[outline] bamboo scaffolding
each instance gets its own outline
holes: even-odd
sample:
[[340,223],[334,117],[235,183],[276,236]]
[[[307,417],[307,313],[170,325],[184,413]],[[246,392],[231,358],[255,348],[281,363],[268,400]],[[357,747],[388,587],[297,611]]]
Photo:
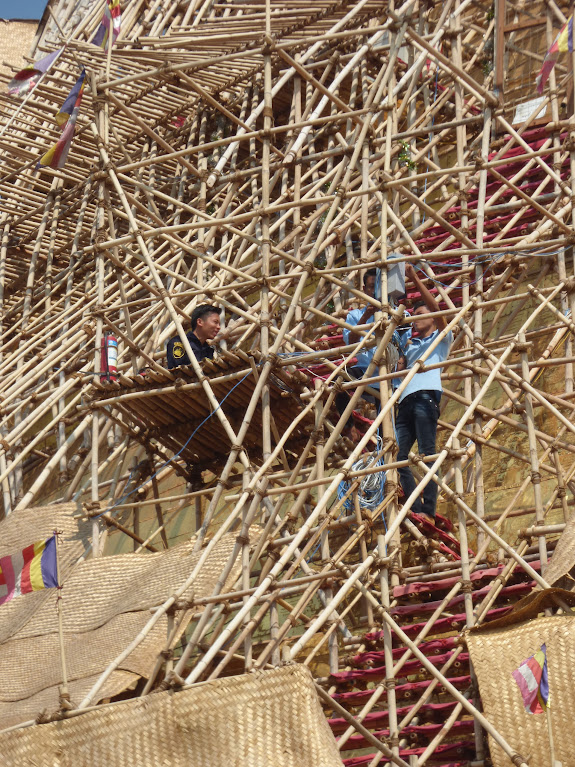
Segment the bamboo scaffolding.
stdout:
[[[358,742],[375,750],[363,763],[425,764],[458,743],[471,764],[489,759],[484,730],[501,746],[509,763],[524,764],[522,743],[510,740],[480,709],[480,689],[466,695],[455,681],[461,671],[474,683],[462,643],[435,662],[428,646],[482,622],[536,585],[547,589],[546,567],[574,506],[573,405],[575,120],[569,71],[560,58],[538,107],[531,78],[568,10],[566,3],[536,1],[531,9],[507,5],[515,24],[546,25],[541,40],[503,31],[507,4],[498,2],[492,19],[472,0],[380,2],[365,0],[239,2],[199,0],[182,5],[142,0],[123,2],[121,35],[103,51],[90,43],[103,12],[98,3],[77,23],[73,4],[50,1],[48,20],[33,44],[37,58],[67,41],[57,60],[22,103],[0,94],[0,149],[4,162],[0,186],[0,477],[3,516],[68,498],[84,505],[78,515],[92,524],[91,557],[123,552],[157,557],[193,535],[196,560],[189,574],[151,607],[143,629],[97,674],[71,717],[99,706],[105,683],[167,614],[168,630],[137,695],[295,662],[309,666],[326,714],[339,721],[338,746],[344,761]],[[445,386],[435,452],[423,460],[414,447],[407,461],[396,460],[395,407],[418,375],[435,371]],[[429,318],[442,328],[425,354],[409,370],[395,371],[396,336],[419,321],[405,312],[419,296],[408,280],[405,298],[393,293],[392,268],[411,262],[441,305]],[[83,64],[89,75],[72,148],[63,170],[35,169],[37,158],[57,136],[52,120]],[[203,303],[221,309],[221,332],[211,361],[197,361],[188,340],[190,314]],[[236,535],[207,595],[186,600],[224,535]],[[412,514],[414,504],[430,481],[439,488],[437,529]],[[413,728],[429,724],[432,696],[449,705],[439,729],[423,741]],[[191,364],[169,370],[166,343],[179,335]],[[104,378],[102,351],[105,332],[118,341],[117,369]],[[418,487],[407,499],[400,494],[397,470],[412,465]],[[457,335],[446,361],[428,359],[451,330]],[[380,654],[373,688],[361,678],[371,652]],[[416,661],[420,682],[404,701],[404,679]],[[367,270],[377,269],[377,295],[366,295],[362,281]],[[347,311],[369,307],[374,314],[355,325]],[[461,746],[459,735],[471,716],[475,734]],[[367,351],[371,361],[359,378],[354,361]],[[384,478],[381,494],[369,505],[367,490]],[[526,95],[518,103],[516,79]]]

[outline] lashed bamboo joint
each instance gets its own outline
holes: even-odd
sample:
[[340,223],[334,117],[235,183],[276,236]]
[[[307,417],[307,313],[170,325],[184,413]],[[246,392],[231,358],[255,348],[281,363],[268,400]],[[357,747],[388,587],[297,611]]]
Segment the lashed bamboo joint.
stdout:
[[[164,690],[184,707],[202,690],[227,690],[225,678],[257,671],[251,681],[229,680],[229,690],[265,685],[283,663],[306,665],[296,673],[316,713],[321,703],[332,733],[309,763],[360,765],[524,765],[534,747],[511,675],[501,672],[501,717],[494,702],[483,650],[486,635],[511,643],[504,628],[531,619],[520,637],[536,637],[538,625],[559,626],[570,653],[570,592],[574,564],[572,512],[575,491],[574,356],[575,120],[572,52],[560,55],[540,97],[534,80],[571,7],[565,1],[375,0],[190,0],[182,3],[130,0],[121,3],[121,29],[102,49],[91,42],[107,5],[99,0],[73,8],[50,0],[29,60],[63,49],[24,99],[0,95],[0,483],[2,495],[0,558],[31,543],[36,505],[42,536],[50,509],[63,527],[63,551],[73,551],[63,588],[63,646],[78,643],[77,657],[66,668],[69,699],[57,693],[59,661],[46,593],[36,614],[29,594],[0,607],[0,730],[66,718],[66,729],[89,732],[90,721],[124,720],[118,699]],[[399,398],[421,373],[443,383],[436,447],[399,453],[395,422]],[[70,152],[63,168],[35,167],[61,134],[53,120],[84,66],[87,74]],[[222,309],[214,359],[197,361],[185,335],[192,310],[206,301]],[[440,334],[414,364],[397,369],[404,331],[418,322],[412,307],[422,295]],[[81,595],[82,567],[96,581],[126,561],[108,604],[102,589],[66,613],[66,592]],[[40,636],[50,674],[40,683],[13,661],[15,651]],[[178,334],[191,364],[168,370],[165,344]],[[420,513],[419,498],[436,487],[437,525]],[[567,766],[573,758],[556,724],[553,756]],[[179,765],[175,745],[162,743],[164,763]],[[18,733],[0,732],[16,762]],[[414,472],[415,491],[402,492],[406,466]],[[403,292],[396,275],[405,266],[408,275]],[[448,354],[431,356],[453,337]],[[155,583],[151,563],[163,569]],[[210,762],[230,759],[220,750]]]

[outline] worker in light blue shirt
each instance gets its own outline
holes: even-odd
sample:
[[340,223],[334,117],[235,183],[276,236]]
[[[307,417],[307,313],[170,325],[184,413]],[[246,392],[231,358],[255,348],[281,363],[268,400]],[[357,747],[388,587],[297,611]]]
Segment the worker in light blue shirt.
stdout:
[[[353,326],[372,324],[376,308],[373,304],[367,302],[367,305],[350,311],[346,318],[346,324]],[[371,348],[365,349],[356,355],[356,360],[353,366],[346,369],[349,375],[357,379],[362,378],[375,352],[375,347],[371,345]],[[371,269],[365,272],[363,283],[363,292],[368,296],[374,299],[376,288],[377,269]],[[343,332],[343,340],[345,345],[357,343],[361,340],[362,334],[344,327]],[[343,431],[344,436],[348,436],[353,441],[357,441],[361,436],[354,425],[353,418],[350,417]],[[340,415],[344,412],[351,396],[346,392],[339,392],[336,396],[336,406]],[[368,395],[363,395],[366,400],[374,402],[373,398]]]
[[[436,450],[436,436],[442,391],[441,368],[417,373],[411,380],[401,394],[396,413],[395,426],[398,445],[397,461],[405,461],[416,440],[419,453],[425,456],[434,454]],[[422,301],[415,304],[412,313],[416,318],[412,324],[413,330],[405,346],[405,356],[408,369],[413,367],[416,361],[422,357],[446,325],[444,317],[434,318],[425,315],[440,310],[438,303],[416,274],[413,267],[409,263],[406,267],[406,276],[421,294]],[[424,515],[435,524],[437,485],[432,479],[425,488],[413,507],[413,511]],[[450,331],[425,360],[425,366],[446,361],[454,337]],[[406,498],[416,489],[416,482],[410,467],[406,466],[398,470],[401,485]]]
[[[376,308],[373,304],[369,303],[366,306],[352,310],[348,314],[346,318],[346,323],[354,327],[360,325],[372,324]],[[375,348],[373,347],[366,349],[365,348],[356,355],[356,361],[353,367],[348,371],[357,378],[361,378],[369,365],[374,354]],[[363,292],[371,298],[375,297],[377,269],[371,269],[365,272],[363,283]],[[344,327],[343,334],[343,340],[345,345],[357,343],[361,340],[361,334]]]
[[[347,368],[347,372],[353,377],[359,379],[363,377],[374,355],[375,349],[373,338],[370,343],[370,347],[359,352],[356,356],[356,360],[353,366]],[[376,307],[369,302],[367,305],[350,311],[346,318],[346,324],[353,326],[372,325]],[[411,327],[399,329],[394,333],[389,346],[395,348],[397,362],[392,362],[393,370],[403,370],[405,366],[405,358],[403,352],[403,338],[407,338],[406,333],[411,333]],[[370,269],[365,273],[363,283],[363,292],[371,298],[375,298],[377,287],[377,269]],[[346,345],[357,343],[361,340],[363,334],[344,327],[343,334],[343,340]],[[344,411],[349,401],[350,394],[346,392],[341,392],[336,395],[336,405],[340,414]],[[353,432],[353,422],[350,417],[343,433],[356,442],[360,435]],[[374,397],[365,393],[362,398],[377,406],[378,404]],[[398,384],[398,379],[393,379],[392,385],[395,389]],[[370,386],[375,389],[379,389],[379,383],[375,382]],[[372,375],[378,375],[376,370]]]
[[[367,304],[367,306],[355,309],[349,312],[345,320],[348,325],[357,326],[372,324],[376,308],[373,304]],[[368,349],[364,349],[356,355],[356,362],[347,372],[357,378],[363,377],[374,355],[375,349],[373,338]],[[377,269],[370,269],[365,273],[363,285],[363,292],[373,298],[376,290]],[[412,328],[408,328],[399,328],[394,335],[390,343],[396,347],[399,356],[403,354],[404,339],[407,340]],[[357,343],[361,340],[362,334],[344,327],[343,334],[343,340],[346,345]],[[379,383],[374,383],[373,388],[379,389]],[[373,375],[378,375],[376,370]],[[396,369],[405,369],[401,367]]]

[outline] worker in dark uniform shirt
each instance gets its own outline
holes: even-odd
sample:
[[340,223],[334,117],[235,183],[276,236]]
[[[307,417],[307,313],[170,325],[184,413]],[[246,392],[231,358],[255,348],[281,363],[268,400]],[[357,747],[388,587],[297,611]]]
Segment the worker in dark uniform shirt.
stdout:
[[[214,348],[207,343],[208,340],[213,340],[220,331],[220,310],[215,306],[204,304],[195,308],[191,316],[191,329],[186,335],[196,359],[200,361],[206,358],[212,359],[214,355]],[[168,369],[190,364],[190,360],[180,337],[176,335],[168,341],[167,350],[167,363]]]

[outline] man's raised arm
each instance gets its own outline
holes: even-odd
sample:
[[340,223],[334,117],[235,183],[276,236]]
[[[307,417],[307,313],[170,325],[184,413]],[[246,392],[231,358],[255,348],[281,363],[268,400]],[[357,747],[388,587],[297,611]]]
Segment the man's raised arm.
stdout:
[[[405,272],[406,278],[410,280],[420,292],[422,299],[430,312],[439,312],[440,308],[438,302],[419,278],[413,266],[407,263]],[[442,331],[446,326],[446,319],[442,316],[434,318],[436,329]]]
[[[373,316],[376,310],[376,308],[372,305],[368,305],[363,314],[357,323],[359,325],[367,324],[368,322]],[[361,337],[361,334],[354,331],[349,331],[349,343],[358,343]]]

